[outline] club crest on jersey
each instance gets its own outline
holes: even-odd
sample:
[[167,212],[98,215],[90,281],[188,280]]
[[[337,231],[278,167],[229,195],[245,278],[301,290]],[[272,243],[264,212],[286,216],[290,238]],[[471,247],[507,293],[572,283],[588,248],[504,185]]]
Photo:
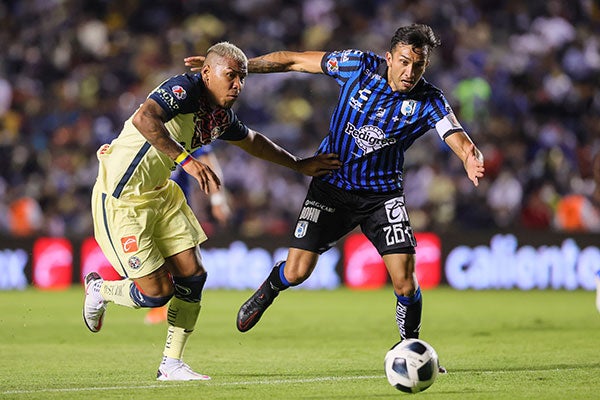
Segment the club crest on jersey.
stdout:
[[305,236],[307,231],[308,225],[308,221],[299,221],[295,229],[294,236],[297,238],[301,238]]
[[414,100],[405,100],[402,102],[401,109],[401,113],[405,116],[411,116],[415,113],[417,102]]
[[173,86],[171,90],[174,95],[177,99],[182,100],[186,98],[187,96],[187,94],[185,90],[182,86],[178,85],[174,86]]
[[140,268],[141,266],[141,261],[138,257],[134,256],[133,256],[129,258],[128,263],[128,264],[130,268],[135,270]]

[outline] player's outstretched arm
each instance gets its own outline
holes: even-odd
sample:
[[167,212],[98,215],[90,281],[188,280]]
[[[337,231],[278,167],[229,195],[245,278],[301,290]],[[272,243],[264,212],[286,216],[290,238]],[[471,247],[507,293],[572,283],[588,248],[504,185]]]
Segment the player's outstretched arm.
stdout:
[[151,99],[147,99],[134,114],[132,123],[151,145],[168,156],[173,160],[179,163],[187,173],[193,176],[198,182],[202,190],[207,194],[220,187],[220,181],[217,175],[206,165],[197,160],[187,153],[184,147],[172,138],[165,126],[164,122],[166,118],[166,114],[160,105]]
[[[321,61],[325,53],[321,51],[291,52],[292,51],[279,51],[249,59],[248,64],[248,73],[265,73],[294,71],[298,72],[317,73],[323,73],[321,66]],[[184,64],[189,67],[192,72],[200,72],[206,56],[198,56],[192,56],[184,58]]]
[[339,168],[341,164],[336,154],[322,154],[304,159],[301,159],[293,155],[258,132],[250,130],[248,136],[240,141],[230,141],[229,143],[234,144],[250,154],[256,157],[284,166],[309,176],[321,176]]
[[321,51],[291,52],[292,51],[279,51],[249,59],[248,70],[251,73],[260,73],[283,72],[293,71],[311,73],[323,73],[321,66],[321,61],[325,53]]
[[452,134],[444,140],[454,152],[462,161],[468,177],[476,187],[479,185],[479,179],[483,178],[485,170],[484,165],[484,158],[482,153],[474,144],[466,133],[461,131]]

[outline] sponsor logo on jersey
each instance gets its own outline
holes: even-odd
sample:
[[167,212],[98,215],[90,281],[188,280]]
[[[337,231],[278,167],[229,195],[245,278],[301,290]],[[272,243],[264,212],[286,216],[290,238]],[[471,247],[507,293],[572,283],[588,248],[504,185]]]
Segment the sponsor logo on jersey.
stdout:
[[316,201],[311,200],[307,199],[304,204],[306,206],[319,208],[317,209],[324,211],[331,213],[335,212],[335,208],[327,206],[323,204]]
[[308,225],[308,221],[299,221],[296,226],[295,230],[294,235],[297,238],[301,238],[305,236],[307,231]]
[[396,143],[398,141],[394,138],[389,138],[385,137],[385,133],[379,127],[371,125],[362,126],[362,127],[358,129],[348,121],[345,131],[348,135],[352,136],[359,147],[366,154],[382,148]]
[[155,93],[162,99],[170,110],[175,112],[179,110],[179,105],[174,97],[169,92],[162,88],[158,88]]
[[415,113],[416,109],[417,102],[414,100],[405,100],[402,102],[401,109],[401,113],[405,116],[411,116]]
[[127,236],[121,238],[121,242],[124,253],[128,253],[135,252],[138,250],[138,246],[136,237],[134,236]]
[[171,89],[176,98],[180,100],[184,100],[187,96],[187,94],[185,90],[182,86],[178,85],[176,85]]
[[299,219],[301,219],[313,222],[317,222],[319,218],[321,210],[318,209],[313,207],[303,207],[301,211]]
[[141,266],[141,260],[136,256],[131,256],[128,261],[128,264],[130,268],[135,270],[140,268]]

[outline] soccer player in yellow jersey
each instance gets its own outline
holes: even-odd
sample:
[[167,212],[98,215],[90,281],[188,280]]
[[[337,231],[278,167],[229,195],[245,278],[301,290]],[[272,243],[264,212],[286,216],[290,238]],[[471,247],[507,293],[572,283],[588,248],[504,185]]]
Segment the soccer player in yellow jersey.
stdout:
[[[210,216],[220,225],[224,226],[228,223],[231,216],[231,210],[226,192],[222,186],[220,191],[212,193],[208,196],[210,203]],[[221,166],[212,150],[211,145],[206,145],[195,151],[192,155],[201,162],[209,166],[220,178],[222,175]],[[161,307],[150,308],[144,317],[144,323],[150,325],[166,323],[167,319],[168,304]],[[171,174],[171,178],[180,185],[186,198],[190,193],[191,177],[183,171],[180,166]]]
[[220,188],[220,180],[211,168],[191,155],[197,149],[217,139],[226,140],[252,155],[312,176],[320,176],[338,168],[340,164],[335,154],[327,154],[301,159],[289,153],[258,132],[250,129],[240,122],[231,108],[243,88],[247,72],[247,57],[238,47],[223,41],[209,48],[203,67],[198,73],[174,76],[157,87],[125,123],[122,132],[112,143],[103,145],[97,153],[99,164],[98,177],[92,193],[92,211],[96,240],[107,258],[124,279],[117,281],[104,281],[95,271],[85,276],[84,322],[91,332],[97,332],[101,329],[107,304],[112,303],[133,308],[163,306],[169,302],[167,336],[162,358],[156,377],[160,381],[208,380],[208,376],[193,371],[183,360],[184,347],[196,324],[200,309],[201,294],[207,277],[200,255],[199,244],[207,239],[178,185],[168,178],[177,163],[195,179],[204,192],[213,193]]

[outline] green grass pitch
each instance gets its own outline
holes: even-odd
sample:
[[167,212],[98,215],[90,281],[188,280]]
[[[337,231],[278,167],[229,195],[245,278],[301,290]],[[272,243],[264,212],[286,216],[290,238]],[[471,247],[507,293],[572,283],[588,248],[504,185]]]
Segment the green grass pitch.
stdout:
[[0,399],[365,399],[393,399],[411,396],[426,399],[592,399],[600,397],[600,316],[594,305],[595,293],[583,291],[457,291],[446,288],[424,291],[424,313],[421,337],[435,347],[449,374],[440,376],[427,391],[413,395],[398,392],[387,383],[383,370],[383,355],[398,339],[394,316],[394,300],[391,288],[374,291],[353,291],[346,289],[327,291],[290,290],[279,297],[252,331],[242,334],[235,329],[235,317],[239,306],[251,293],[247,291],[205,290],[202,310],[196,331],[188,343],[185,360],[198,371],[213,376],[210,382],[156,382],[155,375],[165,336],[165,326],[147,326],[143,324],[144,311],[109,305],[102,332],[94,334],[87,331],[80,316],[84,290],[76,286],[65,292],[45,292],[35,290],[0,292]]

